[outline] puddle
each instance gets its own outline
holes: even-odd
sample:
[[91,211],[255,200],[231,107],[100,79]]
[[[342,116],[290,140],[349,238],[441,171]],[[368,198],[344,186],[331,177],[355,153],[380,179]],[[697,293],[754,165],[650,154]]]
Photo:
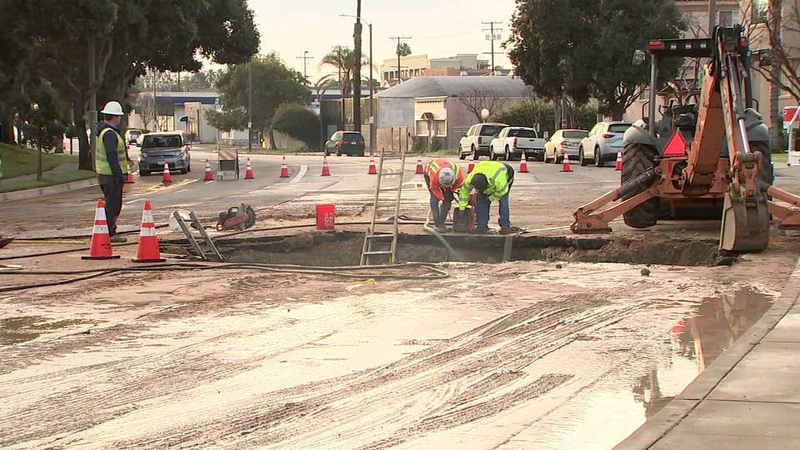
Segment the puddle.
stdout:
[[76,325],[93,324],[97,321],[79,319],[65,320],[55,320],[42,316],[23,316],[10,318],[0,319],[0,345],[5,346],[17,344],[33,340],[44,334],[50,333]]

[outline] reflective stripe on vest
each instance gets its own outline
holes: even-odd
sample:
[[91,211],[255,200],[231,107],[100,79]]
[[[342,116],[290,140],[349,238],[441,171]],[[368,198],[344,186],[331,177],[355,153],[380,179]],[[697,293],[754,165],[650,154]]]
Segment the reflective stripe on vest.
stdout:
[[116,149],[121,171],[122,169],[122,163],[127,160],[125,149],[124,141],[120,135],[113,128],[105,128],[96,139],[96,159],[95,168],[97,174],[108,175],[114,175],[113,171],[109,162],[103,139],[107,132],[112,132],[116,134],[117,138],[117,149]]

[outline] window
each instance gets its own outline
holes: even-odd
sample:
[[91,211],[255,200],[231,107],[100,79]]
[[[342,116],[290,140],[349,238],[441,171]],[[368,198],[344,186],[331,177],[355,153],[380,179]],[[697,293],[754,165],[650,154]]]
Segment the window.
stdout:
[[483,136],[493,136],[499,133],[504,127],[495,125],[486,125],[481,128],[480,135]]
[[589,132],[583,131],[565,131],[564,133],[564,137],[568,139],[581,139],[587,137],[588,133]]
[[609,126],[609,130],[607,131],[614,133],[623,133],[628,130],[631,126],[631,124],[614,124]]
[[511,129],[508,133],[508,137],[534,138],[532,139],[539,138],[534,130],[526,129]]
[[435,120],[434,123],[435,133],[433,133],[437,136],[447,136],[447,132],[446,121],[444,120]]
[[597,134],[601,131],[604,126],[602,123],[597,123],[592,129],[589,134],[589,136],[593,136]]
[[767,23],[769,16],[769,0],[752,0],[752,23]]
[[142,149],[143,148],[149,149],[154,148],[181,148],[181,140],[180,136],[162,136],[146,135],[143,141]]
[[734,25],[739,23],[739,11],[719,11],[719,20],[718,22],[720,26],[725,27],[733,27]]
[[416,123],[416,135],[419,136],[428,136],[428,122],[424,120],[418,120]]
[[472,126],[468,132],[467,135],[470,136],[474,136],[476,133],[476,126]]

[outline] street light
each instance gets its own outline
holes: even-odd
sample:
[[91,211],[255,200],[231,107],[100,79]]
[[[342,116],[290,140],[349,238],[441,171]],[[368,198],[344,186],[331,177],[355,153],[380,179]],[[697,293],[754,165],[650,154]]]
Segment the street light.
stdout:
[[[340,17],[348,17],[357,19],[367,24],[369,28],[369,38],[370,42],[369,53],[369,61],[370,73],[368,85],[370,93],[369,97],[370,103],[369,108],[370,142],[370,151],[374,153],[375,145],[375,130],[373,110],[373,88],[372,84],[373,76],[373,28],[372,23],[366,21],[362,18],[354,15],[344,14],[340,14]],[[357,61],[356,64],[360,64],[360,61]]]

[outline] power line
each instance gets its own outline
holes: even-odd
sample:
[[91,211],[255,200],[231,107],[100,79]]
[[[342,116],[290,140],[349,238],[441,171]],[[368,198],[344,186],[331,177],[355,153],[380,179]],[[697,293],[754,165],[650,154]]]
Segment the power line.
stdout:
[[296,59],[302,59],[303,61],[303,69],[304,67],[303,74],[305,79],[307,79],[307,62],[310,60],[314,59],[314,57],[310,56],[308,51],[304,51],[303,55],[301,56],[296,57]]
[[502,25],[503,21],[491,21],[489,22],[482,22],[482,25],[489,25],[489,29],[483,29],[484,32],[489,31],[490,34],[486,36],[487,40],[491,41],[491,74],[494,74],[495,68],[495,46],[494,44],[495,40],[501,40],[502,36],[499,34],[495,34],[496,31],[500,33],[501,29],[496,29],[494,25]]

